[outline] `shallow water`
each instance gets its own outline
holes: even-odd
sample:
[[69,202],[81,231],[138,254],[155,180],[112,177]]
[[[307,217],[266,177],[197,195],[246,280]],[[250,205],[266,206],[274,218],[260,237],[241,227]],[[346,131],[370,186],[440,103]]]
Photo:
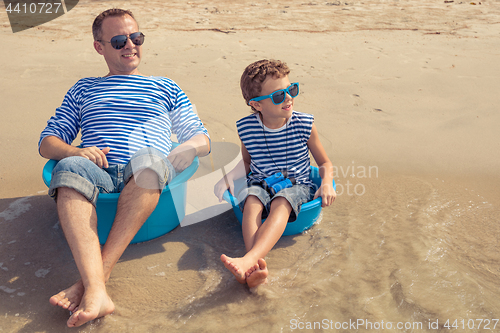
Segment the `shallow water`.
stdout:
[[[241,286],[228,274],[217,259],[219,253],[241,254],[242,241],[237,223],[231,212],[194,228],[209,228],[207,234],[196,231],[191,233],[185,228],[178,233],[192,234],[186,242],[189,248],[191,265],[199,266],[197,274],[190,279],[169,286],[169,274],[164,275],[164,288],[178,290],[184,283],[193,283],[176,303],[163,299],[160,307],[138,319],[135,312],[142,309],[131,307],[131,318],[115,315],[92,327],[96,329],[159,331],[172,327],[182,331],[215,331],[243,329],[253,331],[289,331],[316,326],[317,331],[346,327],[350,331],[389,328],[397,328],[398,323],[407,332],[446,330],[446,321],[451,319],[450,327],[457,318],[456,325],[475,328],[469,331],[482,331],[490,319],[489,328],[493,328],[500,316],[498,281],[499,275],[498,234],[498,208],[480,196],[465,189],[456,189],[438,180],[431,182],[411,177],[386,177],[383,181],[378,179],[363,183],[367,192],[362,196],[340,195],[334,207],[324,210],[321,221],[310,230],[302,235],[283,238],[267,258],[271,273],[269,285],[252,292]],[[484,319],[479,330],[480,319]]]
[[[410,176],[385,176],[363,181],[364,195],[339,195],[333,207],[323,210],[321,220],[308,231],[300,235],[283,237],[267,257],[270,273],[269,285],[251,291],[238,284],[217,258],[220,254],[243,255],[243,242],[239,225],[231,210],[206,222],[175,229],[169,234],[153,241],[130,246],[115,269],[107,287],[116,305],[116,313],[75,330],[83,332],[214,332],[242,330],[254,332],[327,331],[380,331],[384,329],[406,332],[462,331],[489,332],[499,330],[500,308],[498,283],[500,272],[498,244],[500,209],[476,192],[438,179],[428,180]],[[11,297],[11,302],[20,306],[17,315],[2,306],[6,320],[3,329],[15,328],[23,332],[64,330],[65,311],[52,307],[24,310],[18,303],[30,297]],[[47,258],[54,274],[70,271],[76,277],[76,272],[68,254]],[[66,287],[60,281],[53,283],[54,290]],[[52,318],[43,321],[41,316]]]

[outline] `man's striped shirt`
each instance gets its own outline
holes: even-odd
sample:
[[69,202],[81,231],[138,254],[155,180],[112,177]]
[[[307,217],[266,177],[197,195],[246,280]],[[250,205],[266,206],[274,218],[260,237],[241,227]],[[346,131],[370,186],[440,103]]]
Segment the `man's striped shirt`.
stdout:
[[186,95],[173,80],[163,77],[150,77],[135,75],[119,75],[107,77],[87,78],[79,80],[67,93],[61,106],[56,109],[55,115],[50,118],[40,137],[39,146],[44,138],[48,136],[56,136],[68,144],[72,143],[81,129],[82,147],[96,146],[101,149],[111,147],[110,151],[106,156],[109,164],[126,164],[134,153],[141,148],[148,146],[155,147],[167,156],[172,148],[171,134],[177,134],[177,140],[181,143],[186,141],[198,134],[205,134],[208,138],[208,133],[199,118],[193,111],[192,105]]

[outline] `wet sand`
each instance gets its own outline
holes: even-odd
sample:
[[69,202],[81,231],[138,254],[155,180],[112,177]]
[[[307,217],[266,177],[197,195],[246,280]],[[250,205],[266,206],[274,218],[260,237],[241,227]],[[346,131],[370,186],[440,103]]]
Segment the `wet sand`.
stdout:
[[[303,235],[283,237],[267,258],[270,270],[270,284],[253,293],[238,284],[219,261],[219,254],[242,255],[244,248],[239,224],[226,204],[217,207],[210,183],[191,191],[187,210],[191,223],[149,242],[130,246],[114,270],[107,288],[117,308],[114,314],[72,331],[123,332],[179,331],[215,332],[226,330],[289,332],[319,322],[314,331],[336,331],[335,325],[360,320],[373,324],[344,331],[381,331],[380,323],[422,323],[399,331],[416,332],[450,331],[444,326],[448,318],[470,331],[486,331],[485,320],[500,319],[499,259],[500,176],[498,87],[499,74],[500,2],[362,1],[334,2],[232,2],[128,1],[81,1],[71,12],[49,23],[13,35],[4,12],[0,13],[4,46],[4,69],[0,78],[1,104],[0,138],[0,330],[10,332],[64,332],[68,313],[49,304],[49,297],[73,283],[79,276],[60,228],[54,205],[40,177],[45,160],[36,153],[39,134],[67,91],[81,77],[106,75],[105,61],[93,50],[90,26],[94,17],[105,8],[122,7],[133,10],[146,37],[141,73],[168,76],[184,88],[215,142],[214,161],[202,158],[198,180],[230,163],[236,157],[238,141],[234,122],[248,113],[239,89],[239,77],[247,64],[262,58],[282,59],[292,68],[290,79],[301,83],[301,94],[295,101],[296,110],[314,114],[324,147],[336,168],[338,199],[332,207],[323,210],[321,221]],[[206,220],[194,216],[204,202]]]

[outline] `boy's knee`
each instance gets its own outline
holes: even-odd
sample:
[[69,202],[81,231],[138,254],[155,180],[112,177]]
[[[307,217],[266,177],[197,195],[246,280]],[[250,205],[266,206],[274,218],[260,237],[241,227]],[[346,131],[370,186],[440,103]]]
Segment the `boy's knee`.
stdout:
[[290,203],[286,198],[282,197],[277,197],[273,199],[271,203],[271,209],[272,209],[278,206],[285,206],[286,208],[291,210],[292,208],[291,204]]
[[258,205],[263,206],[262,202],[261,201],[258,197],[253,195],[249,195],[246,199],[245,203],[245,207],[247,205]]
[[261,213],[264,209],[264,205],[263,204],[259,198],[253,195],[249,195],[245,200],[243,211],[248,210],[256,211]]

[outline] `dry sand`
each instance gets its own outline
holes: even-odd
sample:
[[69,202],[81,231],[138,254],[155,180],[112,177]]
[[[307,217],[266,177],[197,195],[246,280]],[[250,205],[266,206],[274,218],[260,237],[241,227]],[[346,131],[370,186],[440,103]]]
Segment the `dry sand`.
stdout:
[[[384,178],[399,175],[441,180],[452,186],[470,189],[498,205],[500,180],[500,122],[498,85],[500,76],[500,1],[354,1],[347,0],[330,2],[284,1],[190,1],[82,1],[64,16],[40,26],[12,34],[5,11],[0,12],[3,68],[0,80],[1,108],[0,141],[0,326],[9,331],[21,331],[25,324],[41,332],[64,326],[65,316],[50,307],[47,298],[78,277],[57,222],[54,203],[45,195],[46,189],[40,177],[45,160],[36,153],[39,134],[67,91],[81,77],[106,75],[105,61],[93,50],[90,29],[93,18],[101,11],[111,7],[122,7],[133,11],[146,38],[141,69],[142,74],[169,76],[181,86],[195,105],[214,142],[239,143],[234,122],[248,113],[239,90],[239,77],[247,64],[262,58],[282,59],[291,67],[291,80],[301,82],[301,94],[296,101],[296,110],[314,114],[322,142],[335,166],[377,166],[382,187]],[[113,273],[117,283],[114,298],[123,297],[129,287],[126,277],[143,273],[125,263]],[[200,278],[195,271],[175,272],[175,278],[191,281],[185,290],[171,289],[171,299],[184,299]],[[196,254],[185,257],[185,246],[177,235],[178,242],[171,241],[162,249],[173,258],[196,262]],[[128,255],[141,258],[146,264],[154,261],[154,255],[141,254],[139,249]],[[234,159],[232,153],[224,161],[218,160],[217,168]],[[204,158],[201,165],[205,173],[211,163]],[[339,199],[336,205],[346,205]]]

